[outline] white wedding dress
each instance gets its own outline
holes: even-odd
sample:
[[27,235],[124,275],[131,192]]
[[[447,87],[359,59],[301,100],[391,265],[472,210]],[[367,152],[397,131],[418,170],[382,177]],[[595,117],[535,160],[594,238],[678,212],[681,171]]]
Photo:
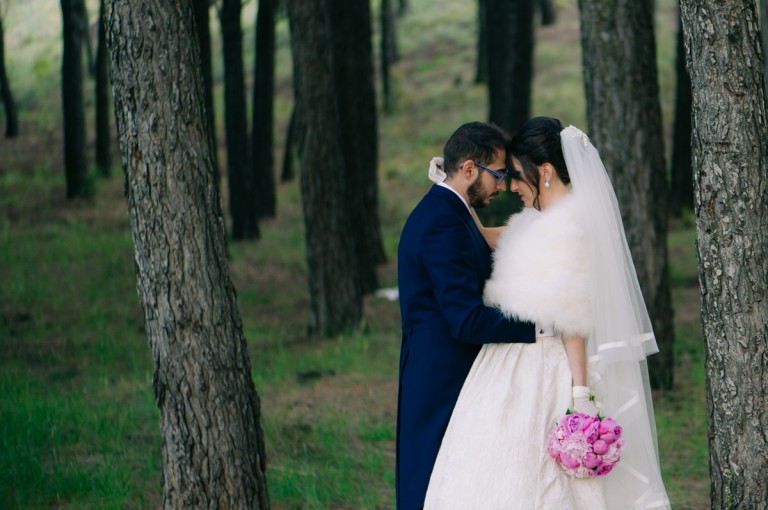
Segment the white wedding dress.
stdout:
[[[579,479],[569,477],[547,453],[547,437],[572,403],[571,373],[561,336],[540,338],[533,344],[488,344],[482,348],[465,382],[445,434],[430,480],[424,508],[440,510],[497,509],[617,510],[621,508],[669,508],[656,462],[656,473],[651,473],[652,490],[648,489],[648,476],[637,474],[646,481],[636,481],[633,473],[616,474],[622,464],[631,471],[631,466],[623,458],[612,472],[603,477]],[[591,305],[583,229],[578,205],[570,194],[542,212],[528,208],[512,218],[496,248],[493,274],[485,287],[486,304],[499,306],[504,313],[541,324],[554,323],[555,331],[565,335],[579,334],[586,337],[591,327]],[[637,421],[632,413],[622,416],[624,409],[638,409],[646,404],[634,397],[635,404],[600,409],[624,426],[624,418]],[[589,384],[599,400],[606,387],[590,365]],[[634,431],[625,427],[625,442],[632,445]],[[626,494],[620,485],[627,483]],[[628,445],[630,459],[634,454]]]

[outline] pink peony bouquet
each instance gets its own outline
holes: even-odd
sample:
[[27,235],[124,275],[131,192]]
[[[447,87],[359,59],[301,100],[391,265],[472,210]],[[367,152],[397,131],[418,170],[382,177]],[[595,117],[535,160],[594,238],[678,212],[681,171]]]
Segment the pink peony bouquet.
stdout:
[[624,440],[622,436],[622,428],[612,419],[578,413],[573,413],[569,411],[552,432],[549,437],[547,448],[549,454],[564,470],[570,476],[580,478],[603,476],[610,472],[620,459],[620,454],[624,446]]

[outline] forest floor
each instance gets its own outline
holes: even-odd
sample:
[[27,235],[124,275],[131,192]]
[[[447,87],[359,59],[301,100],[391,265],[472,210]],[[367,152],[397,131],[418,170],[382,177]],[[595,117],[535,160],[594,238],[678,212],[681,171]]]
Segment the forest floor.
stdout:
[[[136,288],[131,237],[118,157],[111,178],[88,174],[93,198],[67,201],[64,196],[56,21],[57,11],[42,0],[11,4],[6,24],[10,74],[20,106],[23,134],[16,140],[0,140],[0,469],[0,508],[158,508],[162,502],[159,417],[151,391],[152,365]],[[277,218],[261,222],[262,238],[255,242],[229,244],[230,263],[257,388],[262,404],[271,502],[275,509],[386,509],[394,507],[394,441],[400,325],[398,302],[367,296],[361,331],[322,341],[307,336],[308,300],[304,238],[298,183],[279,184]],[[393,68],[396,112],[380,116],[380,213],[388,262],[379,269],[381,287],[396,287],[396,251],[400,229],[410,209],[428,188],[426,165],[458,124],[486,116],[485,88],[474,84],[475,3],[414,1],[400,26],[401,61]],[[676,331],[675,389],[654,394],[663,475],[675,509],[709,508],[703,343],[700,329],[694,229],[689,218],[672,221],[668,245]],[[561,1],[559,24],[539,30],[532,113],[555,116],[584,127],[584,107],[575,1]],[[662,107],[670,113],[673,94],[674,1],[656,2]],[[277,160],[282,158],[282,141],[291,105],[289,44],[285,18],[278,24]],[[251,63],[255,5],[246,3],[246,62]],[[216,92],[220,130],[222,94],[220,84]]]

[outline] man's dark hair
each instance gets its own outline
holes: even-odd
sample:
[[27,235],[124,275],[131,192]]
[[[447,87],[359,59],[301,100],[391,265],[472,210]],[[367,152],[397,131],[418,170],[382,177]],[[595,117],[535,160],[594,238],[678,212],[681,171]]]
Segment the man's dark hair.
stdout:
[[500,149],[505,149],[511,139],[507,133],[497,126],[482,122],[476,121],[461,125],[451,136],[446,143],[443,150],[444,158],[444,171],[450,176],[454,175],[458,170],[459,163],[469,159],[484,165],[488,165],[494,160],[496,151]]

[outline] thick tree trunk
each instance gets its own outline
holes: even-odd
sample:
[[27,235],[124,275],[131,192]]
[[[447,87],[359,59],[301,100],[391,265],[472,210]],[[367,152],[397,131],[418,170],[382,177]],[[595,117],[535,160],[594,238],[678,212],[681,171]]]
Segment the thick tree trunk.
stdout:
[[487,53],[489,65],[488,74],[489,102],[490,109],[489,120],[509,132],[515,132],[530,116],[531,85],[533,76],[534,27],[534,0],[486,0],[486,15],[494,24],[489,24]]
[[144,309],[147,335],[154,363],[153,390],[159,408],[162,443],[164,509],[217,508],[268,509],[263,435],[260,424],[260,403],[251,376],[251,369],[226,255],[226,236],[206,127],[203,90],[191,0],[172,2],[147,2],[140,0],[111,0],[107,18],[116,114],[123,164],[128,180],[128,204],[138,281],[137,288]]
[[371,15],[369,0],[329,0],[336,91],[340,124],[339,137],[346,170],[346,201],[349,217],[357,219],[351,223],[350,233],[355,243],[355,248],[363,293],[373,292],[378,286],[376,265],[385,261],[378,210],[378,142],[373,63]]
[[251,162],[253,179],[258,185],[254,186],[252,199],[255,203],[258,218],[274,217],[276,212],[276,190],[274,160],[274,130],[273,123],[275,48],[275,24],[276,4],[275,0],[259,0],[256,24],[256,32],[253,95],[252,133],[251,145],[252,155]]
[[211,0],[193,0],[193,6],[196,31],[200,52],[201,68],[203,81],[206,116],[209,128],[211,149],[211,153],[216,171],[217,177],[216,181],[219,186],[218,150],[213,93],[212,63],[210,29],[210,16]]
[[79,4],[84,0],[61,0],[63,22],[62,91],[62,98],[64,125],[64,146],[66,185],[66,195],[68,199],[83,197],[86,193],[85,179],[87,170],[85,150],[85,124],[83,94],[82,34],[82,23]]
[[761,24],[762,46],[763,66],[764,72],[765,94],[768,101],[768,0],[760,0],[760,20]]
[[382,87],[382,95],[383,109],[384,113],[392,113],[394,109],[390,78],[390,66],[393,62],[390,44],[390,33],[394,33],[394,18],[391,14],[392,10],[391,4],[391,0],[381,0],[380,9],[380,24],[381,28],[380,47],[380,72]]
[[19,134],[18,117],[16,107],[10,87],[6,70],[5,61],[4,33],[3,26],[3,20],[0,12],[0,98],[3,103],[6,116],[6,129],[5,134],[6,138],[13,138]]
[[232,237],[236,240],[255,239],[260,236],[256,206],[253,197],[254,180],[248,160],[248,137],[244,77],[241,20],[241,0],[223,0],[221,4],[220,17],[223,45],[225,93],[225,119],[230,210],[232,221]]
[[488,0],[478,0],[478,26],[477,49],[477,57],[475,83],[487,83],[488,79],[488,53],[487,6]]
[[677,51],[676,74],[677,78],[674,133],[671,172],[670,210],[674,215],[679,216],[684,208],[693,211],[693,174],[691,157],[691,129],[692,103],[690,78],[686,68],[683,29],[680,21],[677,38]]
[[768,255],[768,130],[755,1],[682,0],[681,6],[693,95],[693,144],[699,273],[702,296],[702,320],[706,351],[708,427],[712,508],[768,510],[768,404]]
[[674,367],[673,344],[674,338],[666,243],[668,214],[666,173],[656,67],[656,55],[653,27],[653,14],[649,0],[580,0],[583,61],[589,134],[598,149],[610,175],[618,198],[629,246],[632,253],[638,277],[653,325],[660,353],[649,358],[651,385],[657,388],[672,388]]
[[326,0],[288,0],[294,71],[294,88],[302,125],[300,146],[301,162],[301,187],[305,226],[311,303],[310,329],[315,335],[332,336],[344,330],[357,328],[362,314],[362,303],[354,241],[350,235],[351,222],[360,218],[350,218],[346,207],[348,175],[339,140],[340,124],[334,76],[332,41]]
[[110,97],[109,80],[108,76],[109,66],[106,44],[105,19],[105,0],[100,0],[98,28],[98,40],[95,67],[95,101],[96,165],[104,176],[110,176],[112,163],[111,156]]

